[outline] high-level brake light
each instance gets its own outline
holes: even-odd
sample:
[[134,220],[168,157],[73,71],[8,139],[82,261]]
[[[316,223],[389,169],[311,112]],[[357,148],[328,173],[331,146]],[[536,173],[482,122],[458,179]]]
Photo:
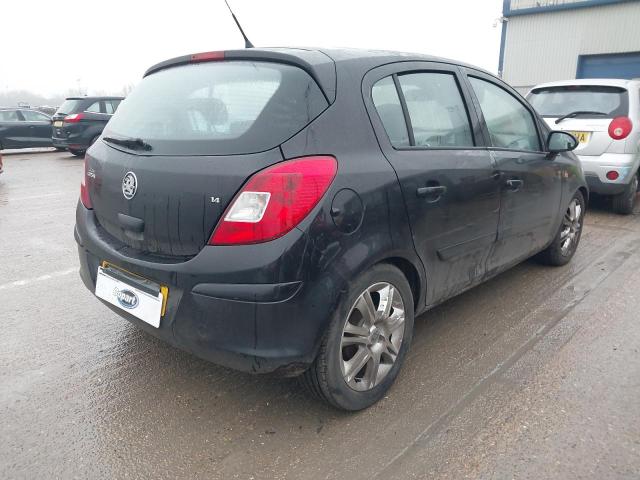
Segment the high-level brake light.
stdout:
[[224,51],[214,51],[210,52],[206,52],[198,53],[191,55],[191,62],[194,63],[208,61],[223,60],[225,57]]

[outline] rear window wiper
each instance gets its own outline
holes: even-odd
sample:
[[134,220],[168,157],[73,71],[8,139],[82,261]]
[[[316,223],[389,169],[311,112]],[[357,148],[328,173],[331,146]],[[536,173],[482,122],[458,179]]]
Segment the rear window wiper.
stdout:
[[590,115],[607,116],[608,114],[603,112],[593,111],[576,111],[569,113],[555,120],[555,124],[559,123],[565,119],[569,118],[573,118],[579,115]]
[[139,138],[118,138],[106,136],[102,138],[104,141],[127,148],[133,150],[143,150],[148,151],[152,150],[152,146],[143,140]]

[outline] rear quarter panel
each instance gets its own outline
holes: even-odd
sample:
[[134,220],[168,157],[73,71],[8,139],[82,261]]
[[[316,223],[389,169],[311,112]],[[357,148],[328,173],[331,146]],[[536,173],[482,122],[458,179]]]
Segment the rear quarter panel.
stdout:
[[[560,226],[566,209],[574,195],[578,190],[582,190],[585,194],[585,201],[588,201],[589,194],[581,163],[577,156],[572,152],[564,152],[554,156],[550,156],[549,160],[556,162],[561,166],[562,184],[562,191],[560,207],[557,213],[556,222],[556,228],[553,230],[554,234]],[[545,144],[545,149],[549,134],[552,130],[542,118],[538,114],[537,118]],[[552,236],[549,240],[550,244],[556,236]]]
[[[338,162],[338,172],[332,185],[316,210],[302,222],[299,228],[309,233],[310,243],[309,265],[304,270],[304,281],[321,286],[321,294],[316,296],[316,301],[323,301],[335,306],[353,279],[376,263],[391,258],[402,258],[411,264],[420,279],[419,297],[415,303],[418,310],[424,303],[425,272],[414,249],[404,202],[396,175],[380,150],[365,108],[361,90],[361,82],[365,71],[346,70],[337,62],[337,86],[335,102],[304,130],[282,145],[283,156],[287,158],[319,154],[334,155]],[[353,232],[345,233],[336,228],[331,213],[332,202],[337,193],[345,189],[356,192],[362,204],[362,219],[359,227]]]

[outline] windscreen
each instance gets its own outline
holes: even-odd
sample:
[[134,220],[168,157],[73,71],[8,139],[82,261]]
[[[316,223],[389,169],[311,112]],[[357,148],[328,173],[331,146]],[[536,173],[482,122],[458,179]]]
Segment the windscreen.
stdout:
[[56,114],[60,114],[65,115],[71,113],[75,113],[75,111],[82,102],[82,100],[76,99],[68,99],[60,106],[56,112]]
[[581,115],[581,118],[613,118],[619,116],[626,116],[628,112],[628,92],[624,89],[619,87],[601,86],[574,85],[570,86],[563,86],[542,88],[533,90],[527,99],[543,117],[560,117],[575,112],[584,111],[599,112],[606,115]]
[[314,79],[300,68],[271,62],[223,61],[187,65],[169,68],[150,75],[124,100],[107,126],[104,136],[131,139],[140,139],[151,147],[144,155],[223,155],[260,152],[276,147],[307,125],[329,105]]

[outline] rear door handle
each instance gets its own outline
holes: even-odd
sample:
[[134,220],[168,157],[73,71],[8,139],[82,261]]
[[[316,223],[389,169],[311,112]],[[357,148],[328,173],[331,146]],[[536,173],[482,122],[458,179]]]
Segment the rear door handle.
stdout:
[[507,187],[511,190],[516,191],[520,189],[524,183],[523,180],[517,179],[510,179],[505,182]]
[[439,197],[447,193],[447,186],[431,186],[429,187],[421,187],[417,189],[416,193],[418,197]]

